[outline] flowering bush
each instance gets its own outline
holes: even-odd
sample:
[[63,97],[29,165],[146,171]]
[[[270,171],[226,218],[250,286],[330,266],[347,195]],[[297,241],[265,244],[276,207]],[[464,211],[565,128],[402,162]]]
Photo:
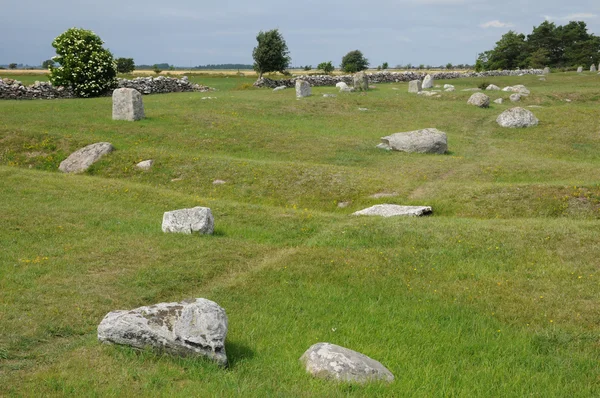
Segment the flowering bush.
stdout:
[[56,49],[57,56],[51,58],[60,66],[51,68],[50,80],[54,86],[60,86],[71,87],[77,96],[84,97],[99,96],[116,86],[116,65],[111,52],[103,48],[103,41],[91,31],[78,28],[70,28],[55,39],[51,45]]

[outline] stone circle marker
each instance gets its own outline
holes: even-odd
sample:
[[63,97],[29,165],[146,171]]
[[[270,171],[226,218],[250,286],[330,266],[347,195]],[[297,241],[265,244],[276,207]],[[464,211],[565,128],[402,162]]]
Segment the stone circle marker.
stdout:
[[162,229],[164,233],[179,233],[190,234],[194,233],[205,234],[212,234],[214,231],[214,219],[210,208],[202,207],[195,207],[193,208],[183,209],[165,212],[163,216]]
[[353,86],[356,91],[368,91],[369,85],[369,79],[365,72],[363,71],[356,73],[353,77]]
[[551,73],[550,69],[549,67],[545,67],[543,71],[543,74],[546,75]]
[[432,214],[432,208],[429,206],[407,206],[391,204],[379,204],[353,213],[353,215],[378,216],[384,217],[403,216],[423,216]]
[[142,96],[137,90],[130,88],[120,88],[113,91],[112,100],[113,104],[112,115],[113,120],[118,120],[135,121],[143,119],[145,117]]
[[427,75],[426,75],[423,81],[422,86],[423,89],[429,89],[434,87],[434,78],[429,74]]
[[520,107],[516,107],[507,110],[500,114],[496,120],[499,125],[503,127],[514,128],[529,127],[538,125],[539,121],[532,112],[526,109]]
[[317,343],[310,347],[300,358],[308,373],[317,378],[343,382],[348,382],[365,383],[375,381],[393,382],[394,378],[393,374],[379,362],[365,355],[347,348],[328,343]]
[[214,302],[203,298],[198,298],[177,303],[161,303],[150,306],[141,307],[131,310],[121,310],[109,312],[103,319],[97,328],[98,338],[101,343],[124,345],[140,349],[151,348],[157,351],[180,356],[200,356],[208,358],[223,366],[227,365],[227,358],[225,350],[225,340],[228,329],[228,320],[224,309]]
[[397,133],[381,138],[381,143],[376,147],[383,149],[400,151],[405,152],[444,154],[447,150],[447,137],[445,133],[433,128],[426,128],[428,129],[417,130],[409,132],[403,132]]
[[60,163],[59,168],[60,171],[66,173],[78,173],[86,171],[92,164],[96,162],[105,155],[112,152],[115,148],[109,142],[100,142],[89,145],[76,151],[71,154],[64,160]]
[[583,67],[581,66],[579,66],[577,70],[577,73],[582,73],[583,71]]
[[490,101],[490,97],[482,93],[478,92],[473,94],[472,94],[467,103],[481,108],[485,108],[489,107]]
[[595,64],[592,64],[590,68],[590,72],[595,72],[597,71],[596,66]]
[[413,81],[409,81],[408,90],[409,93],[417,93],[422,91],[422,82],[419,80],[411,80]]
[[302,80],[296,80],[296,87],[295,85],[296,91],[296,97],[300,98],[305,97],[311,96],[311,88],[310,84],[306,81]]

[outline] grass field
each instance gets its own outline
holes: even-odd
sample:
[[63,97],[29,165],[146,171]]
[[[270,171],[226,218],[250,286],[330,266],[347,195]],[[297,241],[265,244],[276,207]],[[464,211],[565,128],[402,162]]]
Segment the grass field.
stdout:
[[[471,93],[459,91],[483,83],[483,78],[435,82],[455,84],[457,91],[428,99],[406,93],[407,84],[379,84],[366,95],[356,93],[323,99],[322,94],[337,92],[333,87],[313,88],[313,96],[297,101],[292,90],[247,89],[253,78],[194,76],[190,80],[219,89],[206,101],[204,92],[144,96],[147,119],[134,123],[111,121],[111,98],[41,101],[1,101],[0,109],[0,396],[267,396],[564,397],[596,397],[600,395],[600,306],[600,160],[599,75],[563,73],[549,75],[544,82],[533,76],[485,78],[498,86],[524,84],[533,92],[520,106],[542,106],[531,109],[541,121],[537,128],[501,129],[494,120],[510,103],[482,109],[465,104]],[[227,343],[230,367],[224,370],[206,361],[175,358],[97,343],[96,326],[108,311],[202,296],[215,301],[226,309],[230,327]],[[380,360],[396,377],[394,384],[349,385],[310,379],[297,360],[310,345],[324,341],[345,346]],[[448,155],[391,153],[374,149],[383,135],[434,126],[448,134]],[[217,229],[213,236],[166,235],[160,231],[163,211],[200,205],[212,208]],[[57,171],[59,163],[73,150],[98,141],[109,141],[118,149],[82,175],[63,175]],[[350,216],[352,212],[377,203],[431,205],[435,211],[431,217],[386,219]],[[135,170],[134,164],[150,157],[157,162],[150,172]],[[394,193],[398,196],[374,199],[375,193]],[[508,94],[492,91],[492,100]],[[213,186],[215,178],[228,183]],[[24,82],[37,77],[18,76]]]

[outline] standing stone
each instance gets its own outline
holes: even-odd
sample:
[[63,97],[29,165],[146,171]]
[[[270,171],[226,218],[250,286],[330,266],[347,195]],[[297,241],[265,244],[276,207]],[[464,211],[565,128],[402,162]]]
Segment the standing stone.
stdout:
[[112,102],[113,100],[113,107],[112,116],[113,120],[118,120],[135,121],[143,119],[145,116],[143,103],[141,94],[137,90],[130,88],[120,88],[113,91]]
[[368,77],[364,71],[363,71],[356,73],[353,77],[353,85],[355,90],[360,91],[368,91]]
[[361,353],[336,345],[328,343],[317,343],[309,348],[300,359],[309,374],[315,377],[335,381],[365,383],[373,381],[379,381],[392,382],[394,378],[393,374],[379,362]]
[[543,71],[543,74],[546,75],[550,74],[551,72],[549,67],[545,67]]
[[513,128],[517,128],[534,126],[538,125],[539,121],[532,112],[523,108],[517,107],[506,110],[501,114],[500,114],[496,120],[499,125],[503,127]]
[[411,93],[416,93],[421,92],[422,88],[422,82],[419,80],[411,80],[413,81],[409,81],[408,92]]
[[428,74],[424,79],[422,84],[422,88],[424,89],[428,89],[433,88],[434,84],[434,79],[432,76]]
[[381,138],[381,143],[376,147],[383,149],[415,153],[427,153],[444,154],[447,150],[447,138],[446,134],[434,128],[425,129],[408,132],[403,132],[397,133]]
[[77,173],[86,171],[93,163],[97,162],[100,158],[114,150],[114,147],[109,142],[102,142],[98,143],[92,144],[78,150],[70,155],[60,163],[59,168],[60,171],[66,173]]
[[311,88],[310,84],[306,81],[302,80],[296,80],[296,97],[300,98],[305,97],[311,96]]
[[182,356],[201,356],[210,358],[224,367],[227,363],[225,348],[225,340],[228,329],[228,320],[224,309],[214,302],[203,298],[197,298],[176,303],[160,303],[155,305],[141,307],[131,310],[121,310],[110,312],[104,317],[98,327],[98,340],[103,343],[125,345],[140,349],[151,348],[157,351]]
[[595,64],[592,64],[590,68],[590,72],[596,72],[597,70]]
[[472,94],[467,103],[469,103],[468,104],[477,106],[481,108],[485,108],[489,107],[490,99],[490,97],[480,92]]
[[577,70],[577,73],[582,73],[583,71],[583,67],[581,66],[579,66]]
[[163,216],[162,228],[163,232],[191,234],[193,233],[206,234],[212,234],[214,230],[214,219],[210,208],[202,207],[194,207],[194,208],[175,210],[176,211],[165,212]]

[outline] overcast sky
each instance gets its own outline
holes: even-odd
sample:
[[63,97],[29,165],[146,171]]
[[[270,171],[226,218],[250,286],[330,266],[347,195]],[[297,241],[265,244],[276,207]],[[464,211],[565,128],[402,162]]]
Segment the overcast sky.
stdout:
[[70,27],[79,27],[91,30],[100,36],[115,57],[133,57],[136,64],[168,63],[172,65],[185,66],[225,63],[252,63],[252,53],[258,31],[278,28],[287,42],[293,65],[315,65],[324,61],[332,61],[337,66],[348,51],[360,49],[373,67],[386,61],[392,66],[409,63],[439,65],[449,63],[473,63],[478,53],[492,48],[501,35],[511,29],[526,34],[546,19],[562,25],[571,20],[585,20],[590,32],[600,36],[600,1],[584,0],[392,0],[363,1],[353,0],[296,0],[292,2],[268,0],[221,0],[208,2],[203,0],[0,0],[0,64],[19,63],[37,65],[55,54],[51,45],[53,39]]

